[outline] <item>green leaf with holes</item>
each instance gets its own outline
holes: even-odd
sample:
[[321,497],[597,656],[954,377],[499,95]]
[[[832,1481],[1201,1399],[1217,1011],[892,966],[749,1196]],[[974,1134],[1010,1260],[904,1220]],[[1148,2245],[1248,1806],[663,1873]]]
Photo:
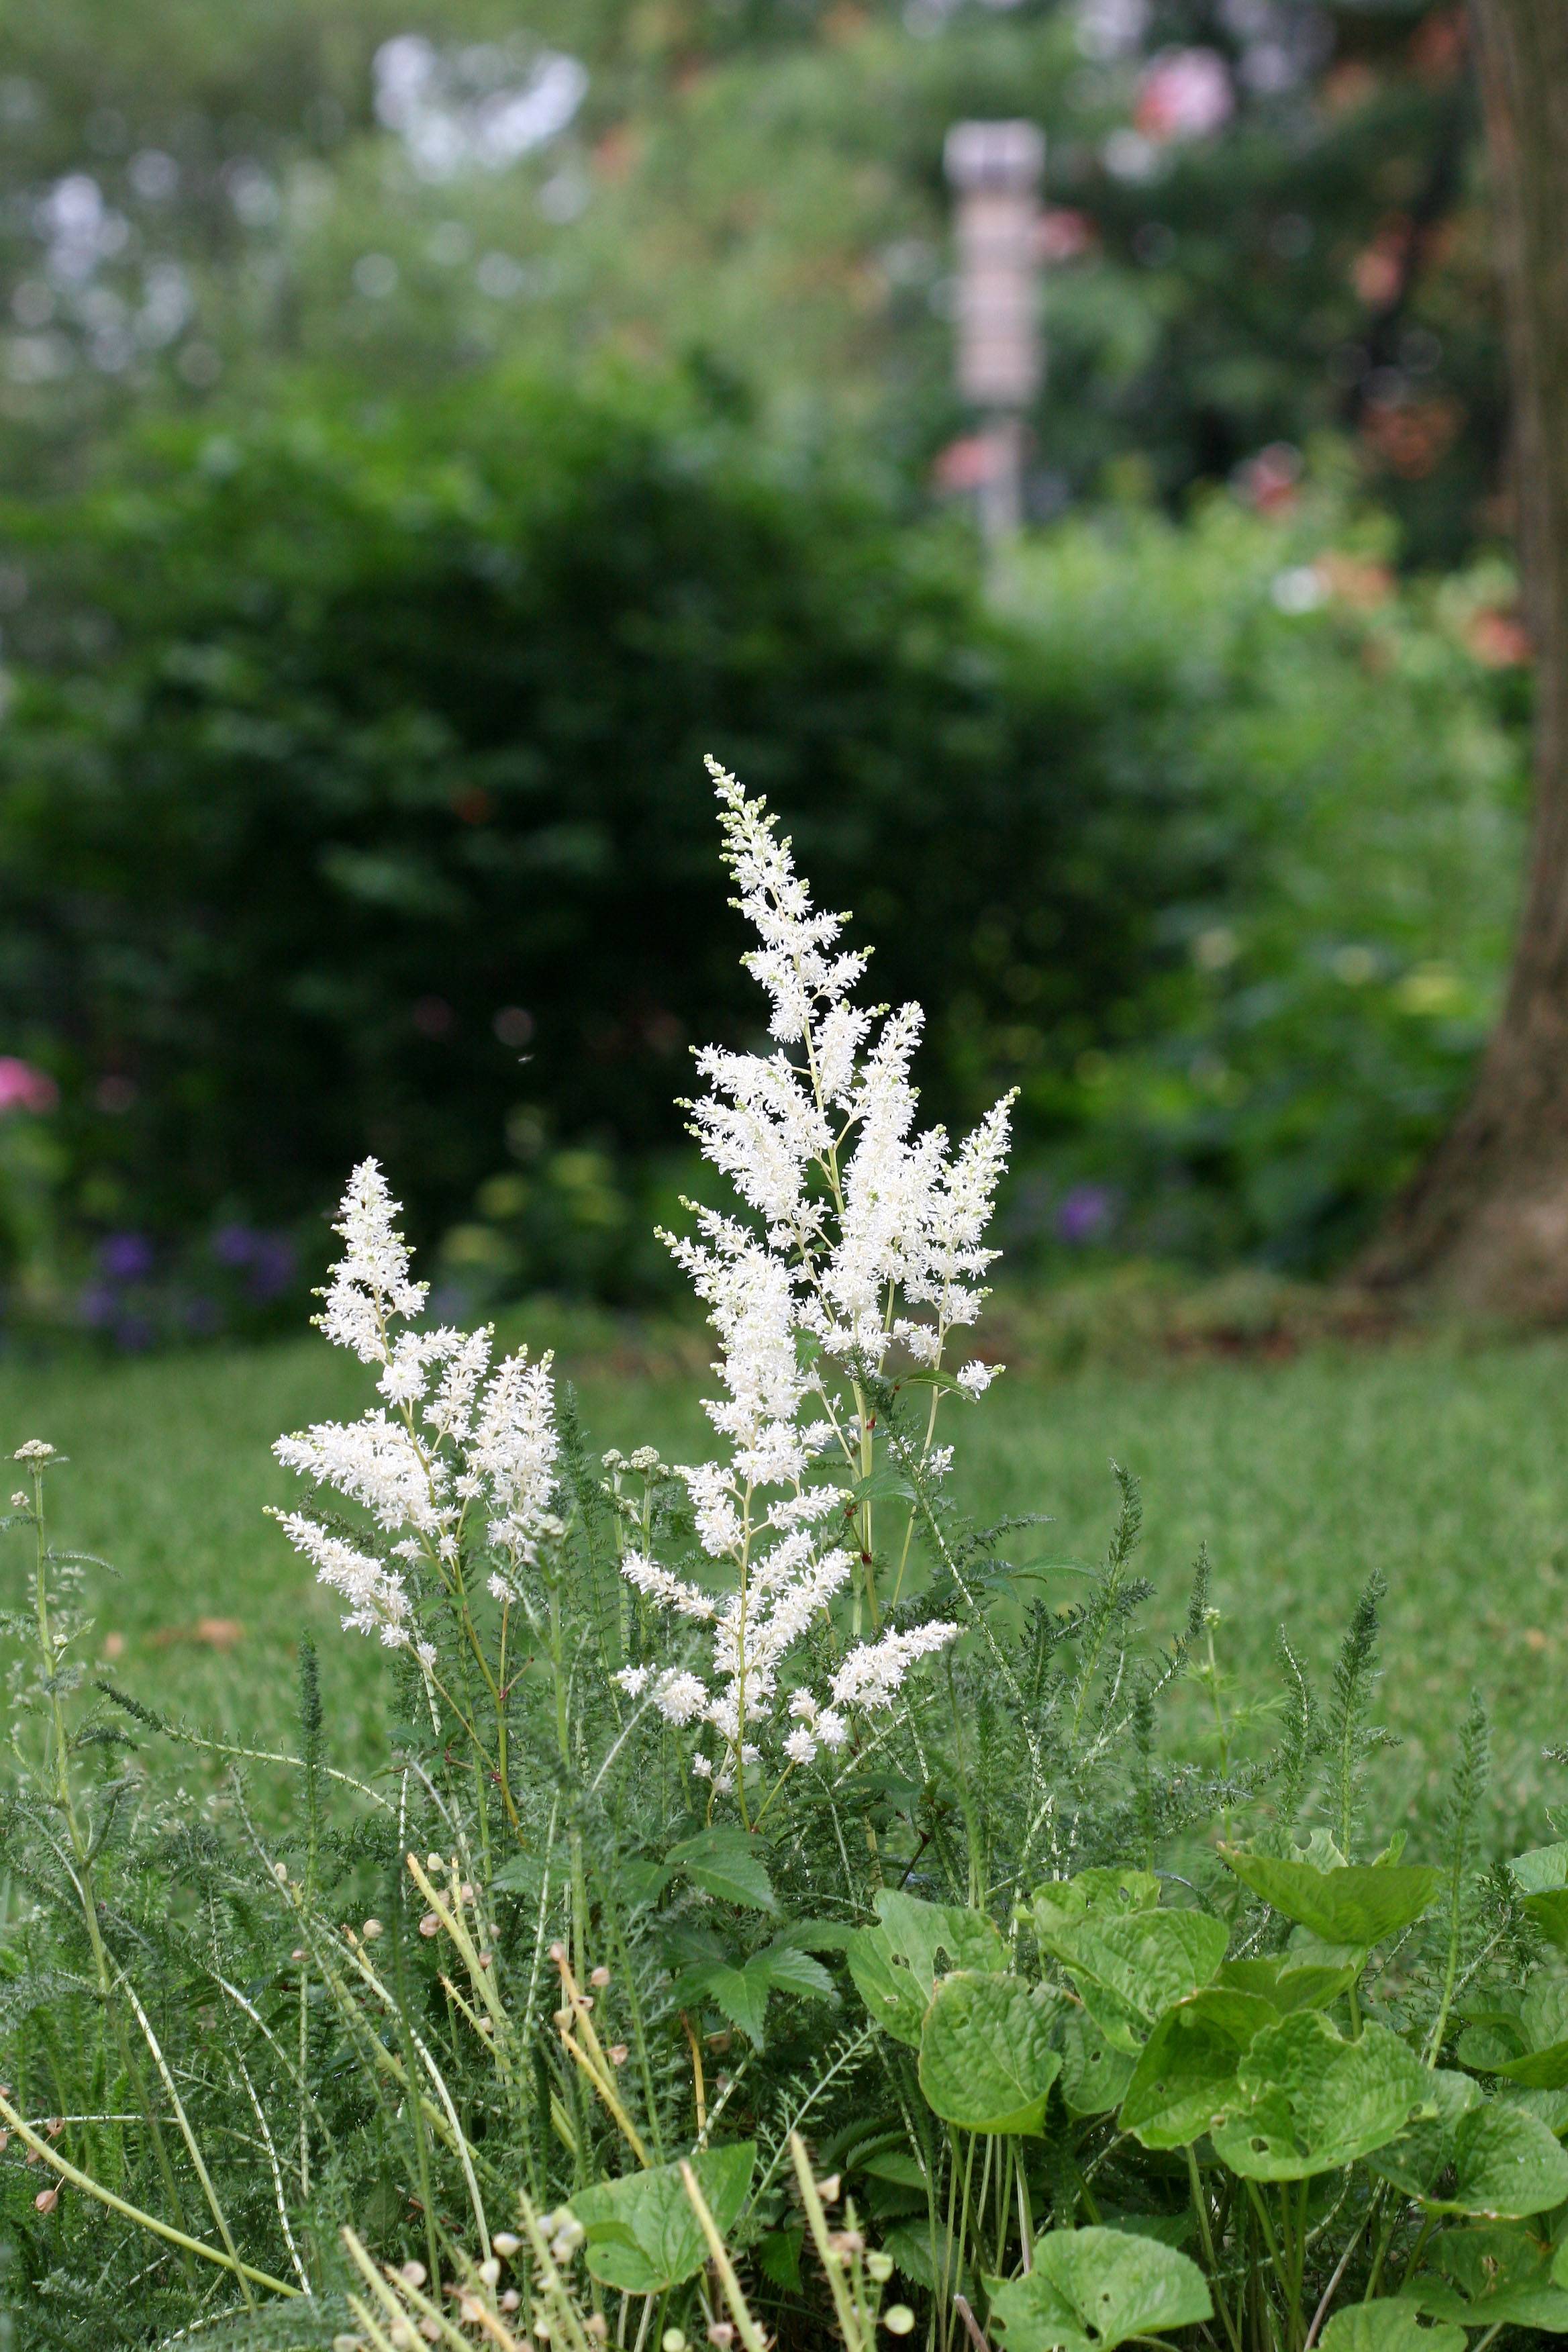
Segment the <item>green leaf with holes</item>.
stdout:
[[1499,2325],[1516,2325],[1553,2333],[1568,2332],[1568,2293],[1556,2282],[1551,2249],[1520,2225],[1447,2230],[1431,2241],[1425,2269],[1402,2287],[1401,2297],[1438,2322],[1489,2329]]
[[1243,2099],[1237,2074],[1240,2060],[1259,2031],[1277,2022],[1277,2011],[1257,1995],[1213,1986],[1173,2006],[1156,2024],[1123,2098],[1119,2122],[1146,2147],[1163,2150],[1187,2146],[1215,2127]]
[[938,1974],[945,1969],[966,1969],[1000,1972],[1006,1967],[1006,1945],[985,1915],[960,1906],[937,1906],[891,1889],[877,1895],[878,1926],[858,1930],[845,1948],[848,1971],[872,2019],[895,2039],[917,2049]]
[[1330,2321],[1320,2340],[1324,2352],[1465,2352],[1466,2339],[1461,2330],[1451,2326],[1424,2326],[1413,2305],[1397,2299],[1387,2299],[1369,2304],[1352,2305],[1337,2313]]
[[1154,2021],[1168,2007],[1207,1984],[1224,1958],[1228,1934],[1224,1923],[1198,1911],[1142,1910],[1121,1916],[1092,1916],[1080,1925],[1061,1927],[1050,1938],[1049,1948],[1069,1970],[1080,1997],[1110,2045],[1131,2054],[1139,2054]]
[[1130,2338],[1198,2325],[1212,2316],[1212,2300],[1201,2273],[1188,2256],[1152,2238],[1103,2227],[1048,2231],[1035,2241],[1031,2271],[1020,2279],[986,2281],[991,2299],[991,2323],[1007,2352],[1112,2352]]
[[1482,2092],[1470,2076],[1452,2070],[1436,2069],[1428,2074],[1428,2099],[1432,2111],[1409,2123],[1397,2136],[1367,2158],[1373,2171],[1411,2197],[1425,2199],[1435,2188],[1446,2166],[1451,2163],[1457,2129],[1467,2111],[1482,2104]]
[[938,1988],[925,2020],[920,2046],[919,2080],[929,2105],[942,2120],[969,2130],[1007,2134],[1033,2133],[1040,2128],[1051,2086],[1060,2071],[1061,2058],[1051,2039],[1057,2000],[1015,1977],[960,1971],[946,1978]]
[[1443,2196],[1426,2199],[1432,2211],[1493,2221],[1517,2220],[1552,2210],[1568,2199],[1568,2158],[1546,2125],[1521,2108],[1488,2104],[1476,2105],[1461,2116],[1455,2133],[1452,2158],[1454,2179]]
[[1069,2113],[1079,2116],[1107,2113],[1120,2105],[1138,2063],[1134,2055],[1112,2047],[1085,2010],[1076,2008],[1068,2013],[1062,2029],[1063,2066],[1060,2079],[1063,2100]]
[[1300,1859],[1282,1859],[1222,1844],[1219,1853],[1237,1877],[1266,1902],[1328,1945],[1368,1948],[1415,1923],[1430,1906],[1441,1887],[1441,1872],[1429,1866],[1393,1864],[1347,1865],[1324,1870]]
[[[584,2260],[592,2275],[605,2284],[632,2294],[663,2294],[694,2277],[707,2258],[708,2245],[676,2164],[672,2163],[586,2188],[572,2199],[571,2210],[585,2232]],[[738,2219],[752,2184],[755,2143],[746,2142],[700,2153],[693,2161],[699,2185],[721,2232],[730,2231]]]
[[1386,2145],[1433,2104],[1427,2070],[1398,2037],[1382,2024],[1369,2023],[1356,2040],[1348,2040],[1320,2012],[1303,2011],[1258,2032],[1238,2065],[1238,2079],[1245,2104],[1212,2134],[1215,2151],[1230,2168],[1247,2179],[1295,2180],[1342,2167]]

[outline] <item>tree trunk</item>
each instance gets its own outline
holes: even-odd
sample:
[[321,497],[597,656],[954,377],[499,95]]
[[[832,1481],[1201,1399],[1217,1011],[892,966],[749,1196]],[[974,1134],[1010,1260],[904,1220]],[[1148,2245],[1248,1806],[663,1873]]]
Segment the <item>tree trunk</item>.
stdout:
[[1568,0],[1471,0],[1488,134],[1497,253],[1505,306],[1514,412],[1512,465],[1526,612],[1538,656],[1534,815],[1517,949],[1505,1006],[1467,1109],[1396,1204],[1359,1272],[1370,1284],[1418,1285],[1471,1312],[1536,1317],[1568,1317]]

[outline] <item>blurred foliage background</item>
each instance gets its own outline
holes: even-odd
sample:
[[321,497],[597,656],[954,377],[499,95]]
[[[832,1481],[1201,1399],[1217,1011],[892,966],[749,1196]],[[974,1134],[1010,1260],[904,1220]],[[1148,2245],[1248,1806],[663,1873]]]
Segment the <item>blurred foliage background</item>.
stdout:
[[[126,1348],[295,1318],[346,1165],[380,1152],[454,1292],[481,1302],[542,1288],[648,1301],[668,1279],[648,1224],[696,1182],[678,1110],[692,1043],[748,1036],[754,1015],[717,874],[703,751],[776,801],[826,899],[856,908],[889,994],[928,1003],[927,1102],[954,1121],[1017,1084],[1023,1142],[1005,1237],[1023,1269],[1123,1256],[1321,1274],[1341,1265],[1460,1097],[1500,986],[1520,860],[1531,659],[1507,558],[1502,373],[1463,10],[1402,0],[258,0],[239,13],[200,0],[14,0],[0,36],[0,1255],[13,1329],[74,1321]],[[1031,425],[1027,535],[1002,585],[985,583],[965,489],[971,427],[952,387],[952,282],[942,136],[972,115],[1030,116],[1048,141],[1041,251],[1048,373]]]

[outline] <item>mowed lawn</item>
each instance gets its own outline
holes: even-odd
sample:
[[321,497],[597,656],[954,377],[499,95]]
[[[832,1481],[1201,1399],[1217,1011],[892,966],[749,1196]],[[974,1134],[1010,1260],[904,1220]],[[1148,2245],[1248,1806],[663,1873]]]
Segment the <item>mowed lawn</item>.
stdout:
[[[1010,1374],[978,1408],[953,1407],[964,1504],[981,1513],[1043,1509],[1057,1522],[1034,1549],[1058,1557],[1097,1555],[1113,1507],[1112,1456],[1141,1477],[1147,1508],[1143,1569],[1157,1589],[1151,1621],[1163,1638],[1176,1628],[1199,1544],[1212,1556],[1220,1654],[1245,1698],[1276,1690],[1274,1646],[1280,1624],[1325,1684],[1340,1631],[1365,1577],[1378,1567],[1388,1580],[1382,1718],[1404,1744],[1378,1765],[1392,1799],[1423,1815],[1438,1802],[1458,1723],[1477,1687],[1493,1710],[1498,1801],[1511,1830],[1550,1835],[1546,1807],[1568,1801],[1568,1772],[1542,1760],[1542,1748],[1568,1738],[1568,1344],[1542,1341],[1310,1353],[1289,1363],[1190,1363],[1131,1378],[1097,1370],[1050,1381]],[[360,1409],[369,1376],[314,1339],[287,1346],[111,1365],[0,1366],[0,1446],[43,1435],[73,1457],[52,1483],[59,1539],[106,1556],[120,1573],[88,1577],[94,1647],[130,1690],[227,1738],[264,1745],[289,1739],[298,1636],[309,1628],[320,1643],[332,1745],[342,1762],[378,1756],[374,1705],[382,1659],[374,1644],[339,1633],[331,1597],[315,1589],[264,1510],[293,1491],[268,1451],[279,1430]],[[693,1459],[704,1429],[689,1379],[609,1378],[591,1362],[577,1367],[584,1412],[595,1444],[656,1443],[670,1459]],[[15,1601],[26,1570],[22,1538],[0,1537],[4,1591]],[[195,1787],[208,1767],[192,1755],[180,1767]],[[1180,1729],[1196,1737],[1199,1712],[1187,1701]]]

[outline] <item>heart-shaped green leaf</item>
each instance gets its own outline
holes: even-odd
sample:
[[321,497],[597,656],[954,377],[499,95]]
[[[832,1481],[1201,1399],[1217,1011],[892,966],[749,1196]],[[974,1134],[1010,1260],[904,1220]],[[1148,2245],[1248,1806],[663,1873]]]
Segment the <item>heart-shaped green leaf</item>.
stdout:
[[1552,2134],[1540,2119],[1516,2107],[1482,2104],[1470,2108],[1459,2118],[1453,2142],[1454,2184],[1442,2198],[1427,2199],[1434,2211],[1495,2221],[1519,2220],[1553,2208],[1568,2198],[1568,2158]]
[[[584,2258],[591,2273],[604,2284],[629,2294],[662,2294],[693,2277],[708,2256],[707,2241],[674,2163],[585,2188],[573,2198],[571,2209],[585,2232]],[[754,2143],[747,2142],[701,2152],[692,2160],[700,2187],[721,2231],[730,2231],[737,2221],[750,2188],[754,2164]]]
[[1165,2149],[1187,2146],[1215,2127],[1243,2099],[1237,2075],[1239,2060],[1258,2032],[1277,2021],[1276,2011],[1258,1996],[1230,1989],[1211,1986],[1173,2007],[1157,2021],[1122,2101],[1120,2121],[1145,2147]]
[[1234,2171],[1254,2179],[1297,2179],[1339,2168],[1385,2146],[1432,2102],[1427,2071],[1397,2035],[1377,2023],[1368,2024],[1355,2041],[1346,2040],[1322,2014],[1305,2011],[1268,2027],[1256,2037],[1237,2068],[1245,2105],[1212,2134],[1215,2151]]
[[1428,2074],[1428,2097],[1434,2112],[1420,2116],[1367,2158],[1372,2169],[1410,2196],[1424,2199],[1434,2189],[1446,2166],[1452,2161],[1457,2129],[1466,2111],[1481,2104],[1481,2090],[1469,2075],[1438,2068]]
[[922,2023],[939,1972],[960,1968],[998,1973],[1006,1968],[1006,1948],[998,1931],[985,1915],[960,1906],[937,1906],[891,1889],[877,1895],[878,1927],[858,1930],[845,1948],[849,1973],[873,2021],[895,2039],[918,2049]]
[[1187,2256],[1147,2236],[1101,2228],[1053,2231],[1036,2240],[1031,2272],[1017,2280],[987,2282],[993,2326],[1003,2331],[1007,2352],[1111,2352],[1130,2337],[1196,2325],[1212,2316],[1212,2302],[1201,2272]]
[[1306,1961],[1299,1963],[1290,1952],[1275,1957],[1226,1961],[1218,1973],[1217,1983],[1263,1998],[1282,2016],[1300,2010],[1325,2008],[1353,1982],[1358,1972],[1354,1965],[1326,1966]]
[[1084,2003],[1111,2046],[1137,2054],[1152,2025],[1165,2010],[1210,1981],[1223,1958],[1228,1936],[1224,1923],[1198,1911],[1141,1910],[1121,1916],[1091,1916],[1079,1925],[1060,1927],[1050,1938],[1050,1948],[1070,1971]]
[[1158,1908],[1162,1885],[1154,1873],[1131,1868],[1093,1867],[1068,1879],[1048,1882],[1036,1889],[1032,1901],[1037,1931],[1044,1943],[1059,1928],[1079,1925],[1087,1916]]
[[1568,2332],[1568,2293],[1557,2283],[1550,2248],[1518,2225],[1445,2231],[1430,2243],[1427,2267],[1403,2286],[1400,2294],[1420,2311],[1441,2322],[1487,2328],[1507,2323],[1554,2333]]
[[1063,2100],[1070,2114],[1080,2116],[1106,2113],[1120,2105],[1138,2063],[1135,2055],[1112,2047],[1087,2011],[1077,2008],[1068,2013],[1062,2030],[1063,2067],[1060,2078]]
[[1387,2299],[1369,2304],[1352,2304],[1338,2312],[1330,2321],[1321,2339],[1323,2352],[1465,2352],[1466,2339],[1461,2329],[1449,2326],[1425,2326],[1413,2305],[1397,2299]]
[[1568,1841],[1560,1841],[1525,1853],[1512,1859],[1507,1867],[1521,1892],[1527,1895],[1568,1888]]
[[880,1927],[858,1930],[845,1949],[849,1975],[873,2021],[897,2041],[918,2049],[930,1993],[923,1990],[909,1966],[897,1959],[885,1931]]
[[[1511,2053],[1489,2070],[1531,2089],[1556,2089],[1568,2085],[1568,1979],[1541,1972],[1531,1980],[1521,2006],[1517,2029],[1525,2054]],[[1461,2040],[1460,2051],[1468,2063],[1477,2063],[1471,2053],[1476,2046],[1468,2032]]]
[[1013,2134],[1037,2132],[1043,2118],[1051,2084],[1060,2071],[1061,2057],[1050,2041],[1055,2002],[1014,1977],[961,1971],[943,1979],[925,2018],[920,2048],[919,2080],[930,2105],[942,2120],[970,2130]]
[[1441,1885],[1441,1873],[1435,1868],[1415,1865],[1347,1865],[1324,1871],[1303,1860],[1283,1859],[1222,1845],[1221,1855],[1243,1883],[1278,1911],[1328,1944],[1367,1948],[1414,1923],[1434,1902]]

